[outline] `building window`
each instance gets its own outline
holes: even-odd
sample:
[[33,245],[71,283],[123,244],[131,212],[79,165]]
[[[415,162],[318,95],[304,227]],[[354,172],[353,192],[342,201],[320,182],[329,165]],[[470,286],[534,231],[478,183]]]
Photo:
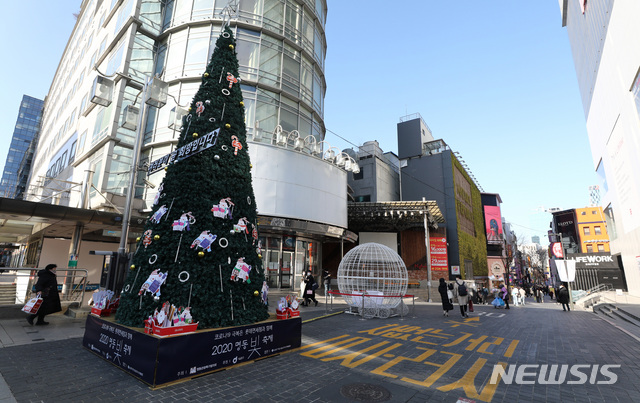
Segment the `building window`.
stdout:
[[583,234],[586,235],[590,235],[590,227],[584,227],[583,230]]
[[371,196],[369,195],[366,195],[362,196],[357,196],[355,199],[356,202],[370,202],[371,200]]
[[595,226],[594,229],[594,234],[597,235],[601,235],[601,227],[599,226]]
[[605,244],[598,244],[597,247],[598,248],[598,252],[605,252],[604,245]]
[[593,246],[591,245],[587,245],[586,250],[587,248],[587,253],[593,253]]

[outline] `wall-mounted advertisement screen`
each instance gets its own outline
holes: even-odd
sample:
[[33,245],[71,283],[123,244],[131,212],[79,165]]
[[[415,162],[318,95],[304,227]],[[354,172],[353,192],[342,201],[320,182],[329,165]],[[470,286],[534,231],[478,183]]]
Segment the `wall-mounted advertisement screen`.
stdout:
[[500,207],[496,206],[484,206],[485,219],[486,235],[488,243],[502,243],[502,231],[501,216]]
[[448,272],[447,242],[445,237],[430,237],[430,250],[431,270],[435,272],[435,271],[439,271]]

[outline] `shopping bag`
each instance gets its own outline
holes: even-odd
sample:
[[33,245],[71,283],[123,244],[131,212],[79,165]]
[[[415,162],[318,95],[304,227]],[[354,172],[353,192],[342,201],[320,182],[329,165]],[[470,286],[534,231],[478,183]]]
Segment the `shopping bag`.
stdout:
[[41,305],[43,300],[40,296],[40,294],[37,295],[37,296],[30,299],[25,305],[22,309],[22,311],[31,314],[36,314],[38,311]]
[[474,312],[474,309],[472,300],[470,299],[468,303],[469,305],[469,309],[468,307],[469,312]]

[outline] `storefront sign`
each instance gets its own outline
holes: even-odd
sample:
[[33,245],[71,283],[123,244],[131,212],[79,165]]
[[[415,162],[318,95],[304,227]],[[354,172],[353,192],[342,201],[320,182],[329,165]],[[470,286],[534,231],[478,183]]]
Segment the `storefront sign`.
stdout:
[[446,272],[448,269],[447,244],[445,237],[430,237],[430,253],[431,271],[441,271]]
[[503,262],[501,258],[493,258],[489,257],[487,260],[489,269],[489,277],[496,280],[503,280],[505,271]]
[[552,252],[555,257],[560,259],[563,258],[563,251],[562,244],[559,242],[555,242],[552,246]]
[[460,275],[460,266],[451,266],[451,274],[454,275]]
[[613,256],[609,254],[587,254],[577,253],[575,254],[567,254],[567,259],[575,261],[577,269],[593,268],[600,269],[608,268],[619,269],[617,259]]

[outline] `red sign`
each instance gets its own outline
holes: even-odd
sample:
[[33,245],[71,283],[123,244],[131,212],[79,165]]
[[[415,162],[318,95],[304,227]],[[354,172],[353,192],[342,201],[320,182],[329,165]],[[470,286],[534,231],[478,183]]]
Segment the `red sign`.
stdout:
[[552,244],[552,251],[553,255],[557,258],[563,258],[563,250],[562,245],[560,242],[556,242]]
[[430,249],[431,271],[443,271],[448,272],[447,244],[446,237],[430,237]]

